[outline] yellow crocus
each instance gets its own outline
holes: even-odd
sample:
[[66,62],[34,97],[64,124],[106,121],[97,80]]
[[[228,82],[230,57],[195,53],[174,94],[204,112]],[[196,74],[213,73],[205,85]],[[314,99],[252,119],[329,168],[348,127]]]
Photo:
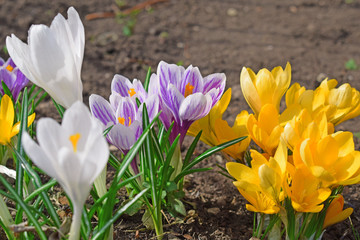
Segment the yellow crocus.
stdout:
[[[231,97],[231,88],[229,88],[222,97],[212,109],[208,115],[203,118],[196,121],[192,124],[187,133],[188,135],[196,136],[202,129],[202,134],[200,139],[205,143],[211,146],[215,146],[240,137],[247,136],[248,132],[246,126],[249,115],[247,111],[243,111],[239,114],[237,116],[233,126],[231,128],[226,121],[222,119],[222,115],[226,110],[229,104]],[[248,147],[250,142],[250,138],[246,138],[240,142],[229,147],[224,149],[223,152],[224,152],[232,157],[237,160],[242,160],[244,153]]]
[[342,195],[337,195],[332,201],[327,210],[323,225],[323,229],[327,228],[327,227],[332,225],[343,221],[349,217],[353,212],[353,208],[348,208],[344,210],[343,209],[344,203],[344,199]]
[[281,141],[274,157],[270,157],[269,160],[263,155],[254,150],[251,151],[252,160],[251,163],[251,168],[240,163],[230,162],[225,165],[230,175],[234,177],[236,180],[234,184],[242,195],[251,203],[245,206],[249,211],[260,212],[268,214],[273,214],[279,212],[280,208],[280,202],[284,199],[284,195],[282,189],[286,174],[287,162],[287,151],[286,144],[282,141]]
[[319,87],[314,90],[307,90],[296,83],[290,87],[286,94],[286,103],[287,107],[281,115],[280,120],[282,122],[287,122],[295,116],[299,114],[301,110],[305,108],[312,114],[316,114],[321,111],[325,111],[327,116],[328,121],[336,125],[349,119],[356,117],[360,115],[360,92],[346,83],[335,89],[337,82],[334,78],[330,80],[324,79]]
[[290,150],[294,151],[295,146],[296,146],[304,140],[310,138],[317,141],[334,132],[334,128],[332,124],[327,122],[326,113],[323,110],[314,116],[311,115],[307,109],[303,109],[301,112],[285,125],[284,130],[282,134],[283,139],[285,140]]
[[[3,145],[8,145],[10,142],[12,137],[19,133],[20,126],[20,122],[18,122],[14,124],[14,108],[13,103],[11,99],[8,95],[4,95],[1,100],[0,113],[0,144]],[[28,125],[29,127],[34,120],[35,118],[35,112],[28,117]]]
[[310,172],[305,168],[300,168],[295,170],[292,174],[290,174],[291,181],[289,185],[286,185],[286,191],[287,195],[291,198],[292,205],[294,209],[298,212],[319,212],[323,209],[324,205],[322,203],[330,196],[331,192],[330,188],[326,188],[320,187],[321,183],[316,177],[312,176]]
[[272,156],[274,155],[275,151],[279,144],[281,134],[283,131],[283,127],[280,125],[278,112],[276,108],[273,104],[266,104],[261,110],[257,120],[254,115],[250,115],[247,123],[247,127],[249,134],[253,140],[259,147]]
[[252,109],[256,117],[258,115],[262,107],[267,104],[273,104],[279,112],[281,98],[285,93],[289,86],[291,81],[291,66],[288,62],[285,69],[279,66],[274,68],[271,72],[267,69],[262,69],[256,74],[249,68],[243,68],[240,77],[240,82],[243,94],[247,102]]
[[306,139],[300,144],[299,148],[295,148],[293,156],[295,163],[302,161],[304,165],[308,167],[309,171],[322,182],[324,186],[348,185],[358,183],[360,180],[360,152],[354,150],[353,134],[350,132],[342,132],[340,131],[323,138],[318,141],[314,141],[310,138]]

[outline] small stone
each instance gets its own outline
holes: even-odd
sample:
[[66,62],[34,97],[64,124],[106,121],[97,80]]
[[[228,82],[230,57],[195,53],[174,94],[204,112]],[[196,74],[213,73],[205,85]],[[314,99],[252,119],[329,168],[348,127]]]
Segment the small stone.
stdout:
[[220,209],[216,207],[212,208],[207,209],[208,213],[216,215],[220,212]]
[[233,17],[237,15],[238,13],[238,11],[234,8],[229,8],[227,11],[227,15]]
[[290,6],[289,8],[290,12],[295,13],[297,13],[298,9],[296,6]]
[[184,48],[184,43],[180,42],[178,42],[177,45],[178,48]]
[[324,73],[320,73],[317,77],[317,79],[316,77],[317,82],[321,83],[323,80],[327,78],[327,75]]

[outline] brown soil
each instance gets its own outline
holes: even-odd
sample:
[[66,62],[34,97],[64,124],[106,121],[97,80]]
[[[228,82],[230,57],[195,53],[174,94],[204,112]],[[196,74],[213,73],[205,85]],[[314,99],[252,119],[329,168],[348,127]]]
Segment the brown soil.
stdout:
[[[224,72],[227,76],[227,87],[233,88],[233,98],[225,118],[232,122],[237,113],[248,108],[242,96],[239,84],[239,74],[243,66],[251,67],[255,72],[264,67],[271,68],[280,65],[284,67],[288,60],[292,65],[292,82],[296,81],[308,88],[313,88],[325,77],[338,79],[339,84],[347,82],[360,90],[360,70],[346,70],[344,63],[353,58],[360,65],[360,26],[359,22],[360,10],[360,0],[296,0],[292,1],[270,0],[265,1],[243,0],[171,0],[153,5],[150,9],[141,11],[135,18],[136,22],[131,36],[124,36],[123,31],[124,23],[120,23],[114,18],[104,18],[91,21],[85,20],[85,15],[96,12],[111,11],[116,1],[108,0],[57,1],[37,0],[0,0],[0,46],[5,45],[5,37],[13,33],[25,40],[30,24],[49,24],[57,12],[64,14],[69,6],[74,6],[84,21],[86,36],[86,45],[82,76],[84,87],[85,103],[91,93],[97,93],[107,98],[110,93],[110,84],[114,74],[119,73],[131,79],[136,78],[144,80],[148,66],[155,70],[159,61],[164,60],[171,63],[182,62],[185,66],[192,64],[199,67],[203,75],[215,72]],[[213,171],[189,176],[185,200],[196,205],[186,204],[187,210],[195,210],[195,215],[187,217],[184,223],[164,228],[169,239],[250,239],[253,215],[245,210],[245,202],[229,180],[216,172],[216,163],[224,165],[226,161],[218,154],[205,161],[202,165],[215,167]],[[126,217],[115,227],[116,239],[134,239],[137,229],[142,229],[140,214],[134,218]],[[356,228],[360,231],[360,218],[359,185],[345,189],[346,204],[355,208],[352,218]],[[328,229],[323,239],[353,239],[349,220]],[[40,116],[58,117],[51,102],[44,102],[38,110]],[[360,131],[360,122],[356,118],[341,125],[338,130]],[[150,231],[140,231],[139,239],[151,239],[155,234]],[[133,6],[144,0],[127,0],[125,8]],[[202,152],[207,147],[201,144],[197,151]]]

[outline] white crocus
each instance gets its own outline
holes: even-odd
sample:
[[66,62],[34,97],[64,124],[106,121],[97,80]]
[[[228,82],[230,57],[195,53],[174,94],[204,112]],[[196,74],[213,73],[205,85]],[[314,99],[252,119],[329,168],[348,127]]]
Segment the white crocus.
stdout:
[[81,80],[81,68],[83,59],[85,39],[84,28],[77,11],[72,6],[68,10],[68,19],[66,19],[59,13],[52,22],[50,27],[43,25],[32,25],[29,30],[28,40],[28,44],[24,43],[13,34],[6,38],[6,43],[9,54],[16,65],[26,77],[35,84],[41,87],[58,103],[68,109],[77,100],[82,101],[82,92],[83,88]]
[[63,188],[73,203],[74,210],[73,221],[70,233],[70,239],[74,240],[79,239],[82,208],[89,194],[94,181],[104,168],[107,162],[109,154],[109,147],[103,135],[102,129],[97,119],[93,118],[88,109],[83,103],[78,101],[65,111],[63,120],[61,125],[51,118],[43,118],[38,121],[37,128],[37,134],[38,144],[25,132],[23,135],[22,142],[26,153],[36,165],[50,176],[56,179]]

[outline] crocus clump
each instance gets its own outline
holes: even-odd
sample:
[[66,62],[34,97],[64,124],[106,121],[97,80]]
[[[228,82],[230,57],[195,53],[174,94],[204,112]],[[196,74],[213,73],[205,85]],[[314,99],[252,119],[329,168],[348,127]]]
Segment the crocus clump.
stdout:
[[[244,68],[241,77],[241,86],[247,102],[254,112],[249,117],[246,125],[251,138],[262,151],[250,150],[251,154],[248,165],[232,162],[226,164],[227,170],[236,180],[234,184],[242,195],[249,201],[245,208],[261,215],[268,214],[270,223],[266,229],[262,229],[262,216],[257,223],[257,229],[254,233],[256,237],[260,237],[263,232],[279,231],[279,228],[272,228],[277,221],[282,221],[285,227],[287,238],[292,239],[297,236],[303,239],[314,239],[321,238],[324,228],[336,222],[343,220],[353,212],[351,208],[343,212],[343,204],[336,195],[341,192],[342,186],[360,183],[360,152],[355,150],[352,132],[334,131],[334,126],[346,120],[359,115],[359,92],[347,84],[335,88],[337,81],[325,79],[316,90],[307,90],[296,83],[288,89],[291,74],[289,63],[284,71],[279,67],[275,68],[271,73],[267,70],[262,70],[256,75],[250,70]],[[279,108],[280,100],[285,93],[287,106],[281,114]],[[343,216],[337,218],[333,216],[335,211]]]

